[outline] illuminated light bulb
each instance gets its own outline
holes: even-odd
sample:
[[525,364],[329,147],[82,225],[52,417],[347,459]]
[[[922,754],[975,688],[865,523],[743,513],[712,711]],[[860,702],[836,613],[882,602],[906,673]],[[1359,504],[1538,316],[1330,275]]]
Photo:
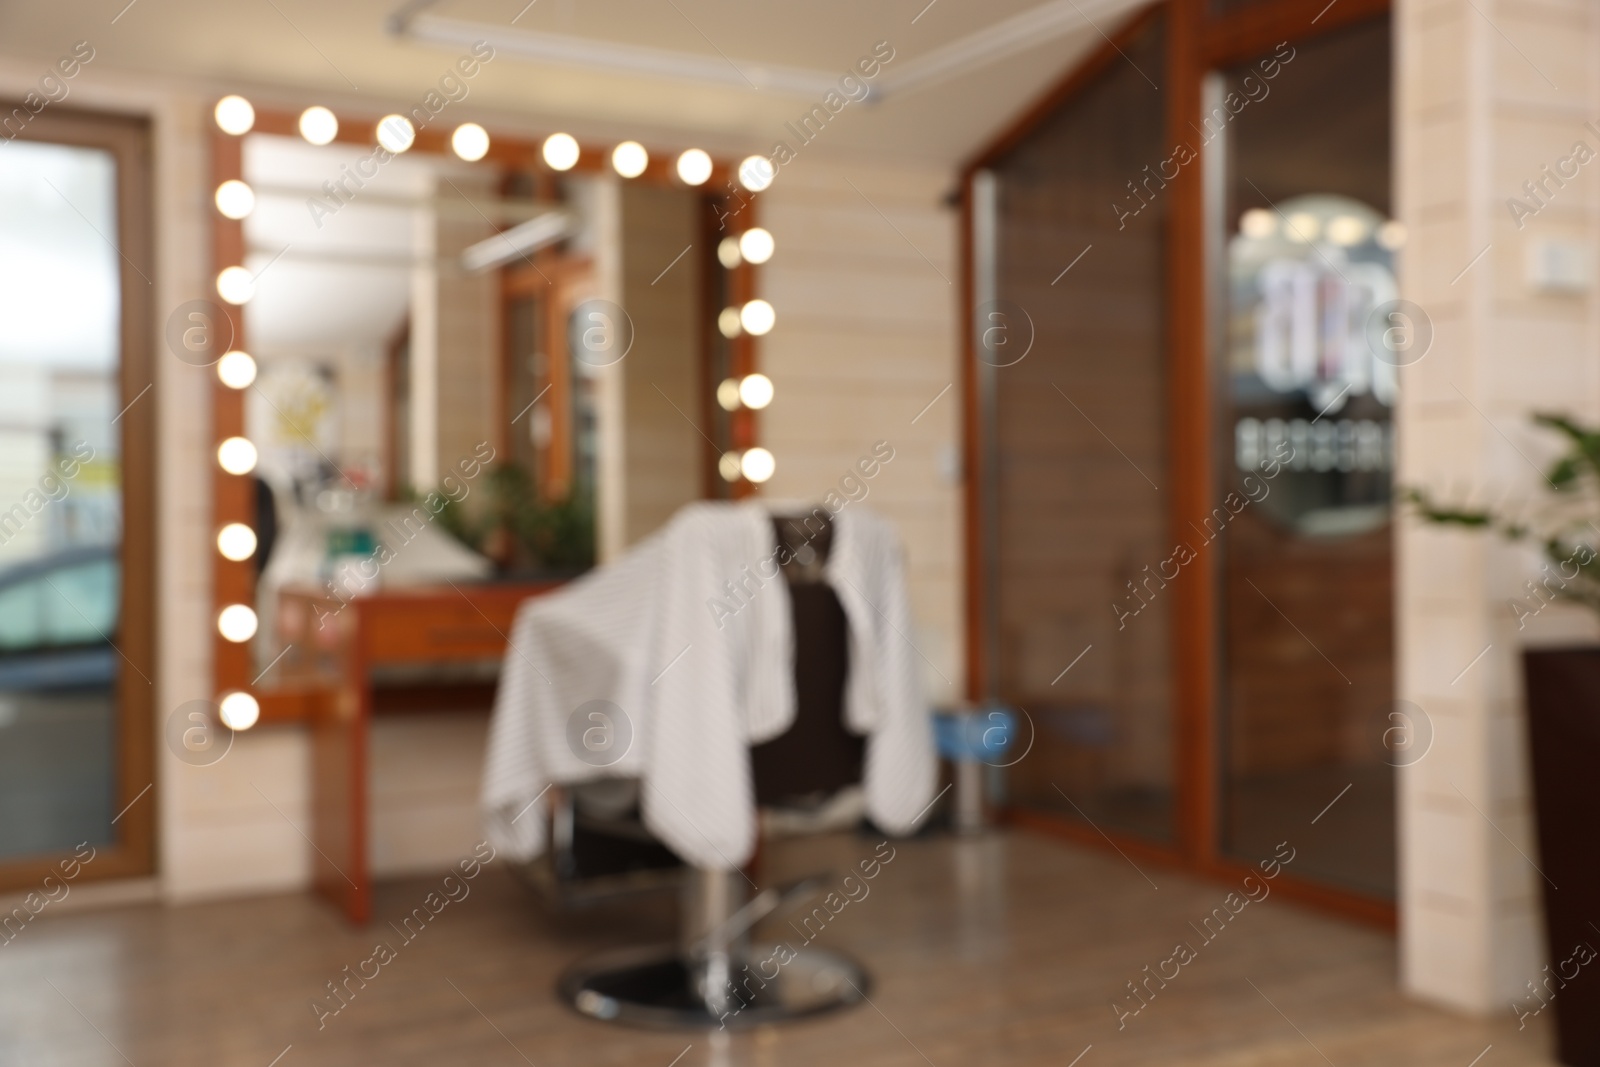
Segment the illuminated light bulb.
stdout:
[[1299,243],[1308,243],[1316,240],[1321,232],[1321,225],[1316,216],[1306,212],[1298,212],[1288,218],[1287,234],[1292,241]]
[[321,106],[313,106],[305,110],[301,115],[298,122],[298,129],[304,139],[314,145],[323,146],[332,142],[338,134],[338,120],[330,110]]
[[1346,247],[1358,245],[1365,241],[1369,233],[1369,227],[1362,219],[1348,215],[1342,215],[1331,219],[1327,227],[1327,236],[1334,244]]
[[258,701],[250,694],[240,691],[228,693],[220,702],[219,715],[222,723],[230,729],[236,731],[249,730],[259,720],[260,708]]
[[763,228],[755,227],[744,232],[739,239],[739,249],[744,259],[753,264],[765,264],[775,252],[775,242],[771,234]]
[[773,164],[765,157],[754,155],[744,159],[738,169],[739,181],[745,188],[753,192],[761,192],[771,185],[776,173]]
[[216,281],[216,287],[219,295],[230,304],[241,305],[249,301],[254,296],[255,284],[254,278],[246,268],[239,266],[231,266],[220,272]]
[[218,186],[214,196],[214,201],[219,213],[232,220],[242,220],[251,214],[255,205],[255,196],[251,187],[241,180],[229,179]]
[[706,152],[695,147],[683,152],[678,158],[676,167],[679,178],[686,184],[692,186],[702,185],[710,178],[713,168],[712,160]]
[[1243,213],[1240,220],[1240,231],[1245,237],[1258,240],[1272,237],[1276,233],[1278,226],[1277,216],[1271,211],[1261,208],[1253,208]]
[[767,334],[775,324],[775,312],[771,304],[761,299],[755,299],[744,304],[739,313],[740,322],[743,329],[753,336],[761,336]]
[[258,542],[256,533],[247,525],[240,523],[228,523],[218,532],[216,542],[219,553],[230,561],[239,562],[249,559],[256,551]]
[[577,163],[580,155],[580,148],[576,140],[568,134],[559,132],[549,136],[544,142],[542,148],[542,157],[546,165],[557,171],[567,171]]
[[392,153],[399,154],[408,150],[415,142],[415,128],[409,119],[397,114],[392,114],[387,116],[378,123],[376,130],[376,138],[380,146]]
[[726,338],[731,340],[738,337],[743,331],[740,310],[735,307],[727,307],[720,312],[717,320],[719,332]]
[[225,472],[235,475],[245,475],[253,471],[257,463],[258,455],[256,447],[246,438],[236,436],[225,439],[217,448],[217,461]]
[[740,460],[740,471],[746,479],[754,483],[763,483],[770,479],[775,471],[775,460],[771,452],[762,447],[754,447],[745,451]]
[[1380,246],[1390,251],[1396,251],[1404,245],[1406,240],[1406,228],[1404,224],[1396,220],[1388,220],[1380,225],[1377,232],[1377,240]]
[[255,381],[257,374],[257,366],[255,360],[246,352],[239,350],[233,350],[224,354],[218,362],[216,368],[218,377],[222,384],[232,389],[241,390],[248,387]]
[[255,117],[254,108],[247,99],[237,95],[228,95],[219,100],[214,109],[214,118],[219,128],[225,133],[236,136],[245,134],[253,128]]
[[730,270],[737,268],[743,260],[740,250],[739,238],[730,235],[719,242],[717,249],[717,257],[723,267]]
[[240,604],[232,604],[222,609],[217,618],[217,627],[220,634],[228,641],[238,643],[249,641],[257,631],[258,621],[255,611],[246,605]]
[[644,172],[648,165],[648,151],[636,141],[625,141],[615,147],[612,154],[612,165],[616,172],[624,178],[636,178]]
[[738,396],[745,406],[754,410],[760,410],[769,405],[774,396],[774,385],[768,377],[759,373],[753,373],[745,376],[738,384]]
[[451,147],[455,154],[464,161],[473,162],[480,160],[487,154],[490,144],[489,135],[482,126],[470,122],[457,127],[451,137]]
[[721,477],[727,482],[737,482],[742,475],[741,470],[741,457],[737,451],[728,451],[719,456],[718,470]]
[[740,384],[739,380],[729,377],[719,383],[716,392],[716,398],[719,405],[723,410],[730,412],[737,410],[741,405]]

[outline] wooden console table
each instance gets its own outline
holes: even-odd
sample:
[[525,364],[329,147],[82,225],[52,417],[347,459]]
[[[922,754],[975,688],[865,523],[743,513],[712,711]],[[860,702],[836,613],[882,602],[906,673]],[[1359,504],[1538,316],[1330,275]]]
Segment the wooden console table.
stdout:
[[507,644],[516,611],[523,601],[558,587],[559,582],[491,584],[469,583],[403,590],[382,590],[341,603],[320,590],[288,590],[279,597],[279,630],[288,650],[275,668],[275,684],[261,694],[262,723],[302,720],[309,724],[312,744],[312,827],[314,886],[354,923],[365,923],[371,915],[368,773],[368,725],[373,715],[386,709],[376,690],[386,678],[442,697],[454,686],[471,706],[482,707]]

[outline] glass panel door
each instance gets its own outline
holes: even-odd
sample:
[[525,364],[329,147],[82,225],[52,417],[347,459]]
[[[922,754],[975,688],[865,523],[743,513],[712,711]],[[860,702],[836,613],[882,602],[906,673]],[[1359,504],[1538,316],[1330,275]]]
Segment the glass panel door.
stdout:
[[1014,803],[1156,840],[1172,840],[1174,809],[1170,591],[1172,546],[1169,506],[1165,313],[1168,197],[1160,169],[1173,165],[1165,131],[1165,94],[1155,87],[1164,70],[1164,21],[1154,17],[1134,40],[1002,158],[977,183],[993,206],[987,283],[980,281],[975,327],[980,391],[987,394],[989,583],[994,624],[989,643],[995,696],[1022,709],[1030,722],[1019,727],[1019,752],[1031,736],[1031,750],[1008,771]]
[[1404,234],[1390,219],[1390,28],[1386,19],[1280,48],[1211,78],[1204,135],[1224,168],[1213,224],[1222,237],[1212,265],[1223,373],[1218,449],[1223,500],[1204,536],[1221,543],[1220,846],[1224,855],[1252,862],[1289,837],[1297,849],[1296,874],[1375,895],[1394,895],[1394,773],[1383,740],[1393,706],[1393,573],[1390,490],[1396,374],[1383,343],[1388,304],[1396,298],[1394,259]]
[[120,441],[121,275],[116,161],[109,150],[16,139],[0,153],[0,402],[0,862],[72,850],[83,841],[100,847],[113,840],[118,793],[117,681],[126,666],[118,647],[121,600],[120,547],[122,534]]

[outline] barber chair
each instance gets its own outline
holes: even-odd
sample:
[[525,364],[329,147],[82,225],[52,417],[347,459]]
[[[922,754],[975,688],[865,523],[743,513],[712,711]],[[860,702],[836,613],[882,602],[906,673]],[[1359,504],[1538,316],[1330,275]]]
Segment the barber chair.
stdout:
[[[758,964],[770,960],[771,952],[752,944],[751,928],[766,917],[789,910],[819,894],[831,880],[818,875],[748,895],[751,884],[744,873],[679,867],[682,924],[677,943],[625,948],[593,956],[570,967],[558,980],[558,994],[578,1011],[597,1019],[635,1025],[698,1029],[740,1028],[818,1014],[857,1003],[866,997],[871,981],[861,966],[843,954],[806,945],[769,978]],[[797,703],[795,724],[782,735],[750,749],[753,779],[765,836],[856,826],[861,819],[860,783],[865,743],[843,725],[843,694],[848,665],[848,625],[836,594],[822,579],[822,567],[832,540],[832,524],[811,516],[773,519],[778,540],[788,546],[793,559],[783,567],[793,609]],[[584,796],[556,807],[556,863],[560,864],[562,822],[578,827]],[[617,821],[603,831],[620,838],[642,832],[635,803],[627,819]],[[661,877],[659,867],[654,875],[629,874],[633,879]]]

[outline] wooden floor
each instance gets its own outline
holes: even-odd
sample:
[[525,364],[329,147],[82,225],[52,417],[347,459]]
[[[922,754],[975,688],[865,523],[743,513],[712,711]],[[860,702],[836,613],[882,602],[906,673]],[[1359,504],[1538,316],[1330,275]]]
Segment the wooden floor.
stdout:
[[[381,885],[372,927],[355,931],[310,896],[282,896],[177,908],[146,906],[54,916],[47,911],[0,951],[0,1065],[276,1067],[438,1064],[655,1067],[748,1064],[757,1067],[1052,1067],[1151,1064],[1467,1067],[1492,1044],[1478,1067],[1547,1063],[1548,1030],[1540,1024],[1519,1033],[1509,1008],[1486,1020],[1470,1020],[1405,1000],[1395,989],[1395,944],[1389,936],[1300,908],[1276,896],[1246,907],[1208,944],[1190,927],[1219,905],[1230,888],[1154,868],[1141,873],[1120,857],[1017,833],[963,841],[941,838],[901,844],[864,899],[848,904],[817,938],[817,945],[853,952],[876,977],[870,1003],[833,1017],[738,1035],[629,1031],[579,1018],[552,997],[552,983],[564,964],[592,949],[664,937],[671,927],[667,906],[564,918],[545,916],[496,862],[471,884],[471,896],[449,905],[408,945],[385,922],[421,904],[438,878]],[[875,840],[835,836],[774,848],[762,882],[827,868],[840,872],[873,854]],[[366,959],[380,940],[399,946],[396,956],[320,1032],[310,1003],[345,967]],[[1111,1004],[1182,940],[1199,947],[1193,960],[1120,1031]]]

